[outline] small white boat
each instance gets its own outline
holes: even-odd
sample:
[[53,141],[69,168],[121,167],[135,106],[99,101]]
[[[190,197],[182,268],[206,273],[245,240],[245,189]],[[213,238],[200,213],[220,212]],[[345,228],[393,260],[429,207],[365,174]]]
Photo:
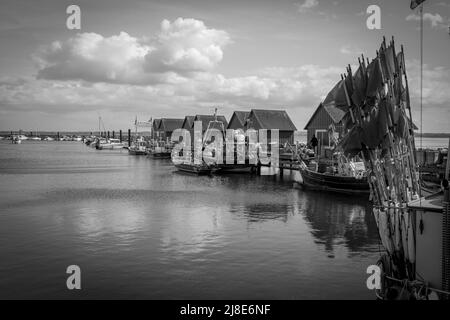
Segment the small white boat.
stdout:
[[55,139],[51,137],[48,136],[43,139],[45,141],[54,141]]
[[35,136],[31,137],[30,136],[29,140],[36,141],[41,141],[41,137]]
[[22,143],[22,139],[20,138],[20,134],[19,136],[12,136],[11,141],[12,139],[12,144],[20,144]]
[[21,140],[26,140],[29,138],[27,136],[23,135],[18,135],[18,138]]
[[123,149],[124,145],[119,139],[110,139],[108,140],[100,140],[100,142],[101,143],[97,144],[96,149],[101,150],[106,150]]
[[73,138],[74,141],[78,141],[79,142],[83,140],[84,139],[80,136],[77,136]]

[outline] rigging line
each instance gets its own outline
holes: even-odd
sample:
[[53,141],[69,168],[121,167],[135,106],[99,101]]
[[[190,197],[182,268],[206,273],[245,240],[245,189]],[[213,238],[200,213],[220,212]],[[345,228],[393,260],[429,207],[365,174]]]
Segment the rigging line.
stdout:
[[421,4],[420,9],[420,119],[421,133],[420,144],[421,150],[423,147],[422,143],[423,135],[423,4]]

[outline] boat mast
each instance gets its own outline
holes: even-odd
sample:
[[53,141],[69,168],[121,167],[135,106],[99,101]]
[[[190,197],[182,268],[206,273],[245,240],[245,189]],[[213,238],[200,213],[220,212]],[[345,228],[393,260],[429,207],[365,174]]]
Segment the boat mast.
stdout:
[[420,146],[421,150],[423,148],[422,144],[423,128],[423,97],[423,3],[421,3],[419,8],[420,16],[420,132],[421,135],[420,140]]

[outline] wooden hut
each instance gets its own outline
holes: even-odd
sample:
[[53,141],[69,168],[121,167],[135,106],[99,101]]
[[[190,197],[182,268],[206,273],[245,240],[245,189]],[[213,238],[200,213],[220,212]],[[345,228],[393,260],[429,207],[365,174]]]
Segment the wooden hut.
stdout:
[[166,141],[170,141],[173,131],[177,129],[181,129],[184,121],[184,119],[165,118],[161,118],[163,119],[160,119],[160,124],[158,130],[158,131],[160,135],[160,140]]
[[243,111],[234,111],[229,123],[227,129],[234,129],[232,130],[241,129],[245,129],[246,121],[250,113],[251,112]]
[[338,108],[326,108],[325,109],[321,102],[311,117],[304,128],[307,132],[307,141],[309,144],[313,136],[317,138],[320,147],[325,146],[329,146],[333,143],[329,136],[329,129],[331,124],[334,124],[335,128],[335,132],[340,135],[342,130],[341,120],[344,118],[345,112]]
[[[192,129],[194,126],[194,122],[197,121],[201,121],[202,123],[202,132],[204,133],[208,127],[209,123],[217,118],[217,122],[218,121],[223,123],[223,127],[225,130],[228,126],[228,122],[224,116],[220,115],[219,114],[216,118],[214,115],[196,115],[192,124]],[[222,129],[218,127],[217,129]]]
[[159,140],[160,136],[159,131],[159,127],[161,120],[162,119],[153,119],[152,125],[152,129],[151,138],[153,140]]
[[272,129],[279,129],[279,141],[280,145],[287,143],[293,144],[294,138],[294,132],[297,130],[295,126],[285,110],[272,110],[252,109],[249,114],[246,120],[245,130],[250,129],[256,129],[254,130],[265,129],[269,130]]
[[[324,107],[321,102],[311,117],[304,128],[307,132],[307,143],[310,143],[311,139],[315,135],[319,143],[319,147],[330,147],[332,144],[332,140],[330,136],[330,127],[333,123],[335,128],[334,130],[338,137],[337,138],[341,137],[343,133],[342,119],[346,116],[344,111],[336,107]],[[418,130],[417,126],[413,123],[413,130]]]

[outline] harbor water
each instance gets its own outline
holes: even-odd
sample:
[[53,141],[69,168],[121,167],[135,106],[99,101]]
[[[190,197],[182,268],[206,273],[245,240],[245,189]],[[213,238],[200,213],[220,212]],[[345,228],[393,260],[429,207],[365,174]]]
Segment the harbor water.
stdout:
[[[206,176],[198,177],[177,172],[169,160],[151,160],[145,157],[129,156],[126,150],[98,151],[77,142],[39,142],[25,141],[18,146],[2,140],[0,147],[0,298],[74,298],[223,299],[374,299],[374,293],[366,288],[367,267],[377,261],[382,250],[368,199],[294,189],[289,171],[284,177],[244,175]],[[81,290],[68,290],[66,286],[66,267],[77,264],[81,269]]]

